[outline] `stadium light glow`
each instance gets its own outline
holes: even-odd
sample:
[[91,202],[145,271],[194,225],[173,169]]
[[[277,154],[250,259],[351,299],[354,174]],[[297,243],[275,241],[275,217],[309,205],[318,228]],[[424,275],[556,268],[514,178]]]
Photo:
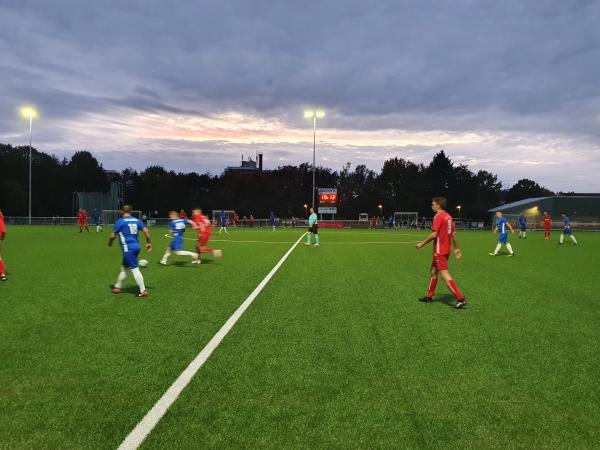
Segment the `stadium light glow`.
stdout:
[[23,118],[30,119],[36,118],[38,114],[36,110],[34,108],[30,107],[25,107],[21,108],[21,114]]
[[33,107],[26,106],[21,109],[21,114],[23,118],[28,119],[29,123],[29,132],[30,136],[29,145],[29,166],[28,170],[29,174],[29,188],[28,211],[28,224],[31,224],[32,210],[32,127],[33,119],[37,117],[38,113]]
[[311,201],[313,209],[315,205],[315,198],[316,188],[315,184],[316,172],[316,126],[317,118],[321,118],[325,117],[325,111],[316,109],[318,110],[304,110],[304,117],[308,119],[309,118],[313,120],[313,181]]

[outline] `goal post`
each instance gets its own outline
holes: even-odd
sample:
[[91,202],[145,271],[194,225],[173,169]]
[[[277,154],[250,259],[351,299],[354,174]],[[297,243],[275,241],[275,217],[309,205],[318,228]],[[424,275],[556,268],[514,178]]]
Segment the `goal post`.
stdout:
[[212,211],[212,220],[213,226],[220,226],[220,217],[222,212],[224,212],[227,217],[227,224],[228,226],[232,226],[234,222],[235,210],[222,210],[218,209]]
[[395,228],[408,229],[417,228],[418,224],[418,212],[394,212],[394,224]]
[[[102,210],[101,218],[104,225],[111,225],[115,223],[118,219],[122,217],[122,210]],[[138,210],[131,211],[131,215],[141,220],[142,218],[142,211]]]

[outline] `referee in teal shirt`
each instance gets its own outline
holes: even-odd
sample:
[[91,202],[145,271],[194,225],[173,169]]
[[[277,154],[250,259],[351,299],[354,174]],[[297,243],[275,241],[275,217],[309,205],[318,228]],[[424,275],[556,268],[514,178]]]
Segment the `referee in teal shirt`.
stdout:
[[318,220],[317,215],[314,211],[314,208],[310,208],[310,215],[308,220],[309,222],[309,226],[307,236],[307,240],[305,245],[311,245],[311,236],[314,235],[315,237],[315,246],[319,246],[318,225]]

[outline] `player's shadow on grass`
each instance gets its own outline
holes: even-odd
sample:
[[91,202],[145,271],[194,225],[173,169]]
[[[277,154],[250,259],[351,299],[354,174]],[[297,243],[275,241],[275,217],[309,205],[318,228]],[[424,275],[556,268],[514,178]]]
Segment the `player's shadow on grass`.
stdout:
[[[120,294],[136,294],[139,292],[139,288],[136,286],[130,286],[122,288]],[[146,285],[146,289],[153,289],[153,286],[149,285]],[[109,284],[109,289],[112,290],[114,286],[114,285]]]
[[[178,267],[182,267],[196,269],[198,268],[198,266],[188,261],[173,261],[171,265]],[[215,261],[207,259],[203,259],[201,264],[199,265],[202,266],[210,264],[213,264]]]
[[433,299],[433,303],[442,303],[448,306],[453,307],[456,301],[454,296],[453,296],[449,294],[446,294],[439,297]]

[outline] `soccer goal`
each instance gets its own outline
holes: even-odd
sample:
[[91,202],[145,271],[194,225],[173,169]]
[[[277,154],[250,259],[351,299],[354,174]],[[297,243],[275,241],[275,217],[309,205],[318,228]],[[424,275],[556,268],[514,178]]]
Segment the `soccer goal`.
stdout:
[[406,229],[417,228],[418,222],[418,212],[394,212],[394,224],[395,228]]
[[[102,223],[105,225],[110,225],[115,223],[118,219],[122,217],[122,210],[103,210],[101,215],[102,219]],[[131,211],[131,215],[141,220],[142,218],[142,211],[138,210]]]
[[212,220],[213,226],[220,226],[220,217],[222,212],[226,213],[227,219],[227,225],[229,226],[233,226],[235,211],[233,210],[213,210],[212,213]]

